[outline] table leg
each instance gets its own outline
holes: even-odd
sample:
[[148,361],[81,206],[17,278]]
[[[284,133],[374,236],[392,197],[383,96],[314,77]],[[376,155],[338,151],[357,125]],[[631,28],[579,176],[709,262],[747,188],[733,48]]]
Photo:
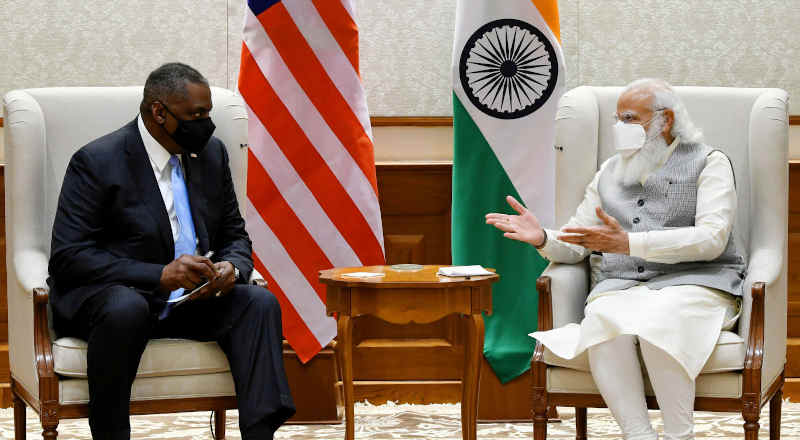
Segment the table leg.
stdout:
[[482,355],[484,339],[484,325],[482,313],[466,316],[466,330],[465,363],[462,384],[462,399],[461,403],[462,413],[462,439],[467,440],[476,440],[477,409],[481,363],[480,355]]
[[354,440],[354,401],[353,378],[352,355],[352,324],[351,317],[347,315],[339,314],[338,318],[337,327],[338,332],[337,351],[336,351],[341,371],[345,410],[345,416],[346,440]]

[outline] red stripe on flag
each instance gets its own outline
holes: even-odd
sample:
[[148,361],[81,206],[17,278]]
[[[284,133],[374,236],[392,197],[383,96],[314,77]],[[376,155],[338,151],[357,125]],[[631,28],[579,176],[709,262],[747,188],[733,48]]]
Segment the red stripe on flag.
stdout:
[[309,360],[322,349],[321,345],[300,316],[286,295],[261,261],[254,253],[253,255],[254,265],[256,269],[264,278],[268,283],[268,290],[273,293],[280,305],[282,314],[281,318],[283,331],[284,336],[294,349],[302,363],[306,363]]
[[259,20],[292,74],[322,116],[362,170],[377,194],[377,186],[372,143],[360,122],[339,90],[332,81],[290,16],[282,3],[278,3],[258,16]]
[[344,53],[350,61],[356,73],[359,73],[358,52],[358,27],[348,12],[344,7],[340,0],[333,1],[329,0],[312,0],[313,3],[319,14]]
[[243,45],[240,75],[239,90],[250,108],[255,113],[309,189],[314,195],[322,208],[364,265],[383,264],[384,258],[381,245],[360,211],[336,177],[331,171],[261,72],[246,45]]
[[247,195],[261,217],[273,232],[305,278],[314,289],[324,304],[326,300],[326,292],[324,287],[318,280],[318,274],[319,270],[331,268],[333,265],[307,230],[280,193],[272,180],[252,152],[248,150]]

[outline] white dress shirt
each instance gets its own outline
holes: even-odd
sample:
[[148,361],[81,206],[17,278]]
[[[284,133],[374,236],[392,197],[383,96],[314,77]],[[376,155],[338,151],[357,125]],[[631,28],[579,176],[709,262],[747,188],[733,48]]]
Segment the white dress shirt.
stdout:
[[[168,216],[170,222],[173,240],[177,241],[180,228],[174,204],[171,176],[172,168],[168,163],[171,155],[158,141],[154,139],[145,126],[141,116],[137,117],[139,131],[152,167]],[[178,161],[182,164],[181,156],[178,154]],[[197,248],[194,253],[197,254]]]
[[[652,262],[673,264],[683,262],[712,260],[719,256],[724,250],[734,223],[737,204],[733,172],[728,158],[722,152],[714,151],[707,158],[707,163],[697,180],[697,202],[694,226],[663,230],[628,233],[630,254]],[[602,205],[598,190],[599,177],[609,163],[608,159],[602,166],[586,189],[584,198],[575,213],[561,229],[568,227],[584,227],[601,225],[602,221],[597,216],[595,210]],[[554,262],[565,263],[576,263],[584,259],[592,251],[583,247],[558,240],[559,231],[546,229],[547,239],[545,245],[539,250],[540,254]],[[670,146],[670,153],[654,170],[663,165],[672,153],[679,142],[677,137]],[[649,172],[642,179],[642,184],[648,178]]]

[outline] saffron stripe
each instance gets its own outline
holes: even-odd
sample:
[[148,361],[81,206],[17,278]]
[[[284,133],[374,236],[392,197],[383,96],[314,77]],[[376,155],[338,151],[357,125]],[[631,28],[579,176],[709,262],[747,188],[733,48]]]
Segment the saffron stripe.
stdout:
[[381,246],[361,213],[298,125],[259,70],[246,45],[242,52],[242,79],[239,85],[240,92],[250,107],[282,150],[284,154],[310,190],[314,193],[328,216],[356,253],[363,264],[374,264],[383,260],[383,251]]
[[357,162],[377,193],[377,189],[372,142],[359,121],[316,57],[295,25],[283,4],[278,3],[257,17],[292,74],[353,158]]

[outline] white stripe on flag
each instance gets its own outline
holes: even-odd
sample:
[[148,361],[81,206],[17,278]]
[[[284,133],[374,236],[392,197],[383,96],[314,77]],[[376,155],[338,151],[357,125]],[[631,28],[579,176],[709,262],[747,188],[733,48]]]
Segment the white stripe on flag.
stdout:
[[269,227],[263,220],[248,197],[247,216],[246,223],[253,245],[253,250],[268,269],[275,280],[301,318],[322,347],[326,346],[336,335],[337,330],[334,318],[326,316],[326,306],[321,300],[314,289],[299,270],[285,249]]
[[359,78],[350,61],[330,32],[311,0],[294,0],[283,3],[295,24],[337,88],[361,123],[368,136],[372,140],[371,124],[362,86]]
[[361,266],[361,261],[329,218],[314,196],[297,173],[272,137],[252,110],[247,106],[249,117],[249,134],[250,150],[268,174],[283,197],[325,255],[334,266]]
[[244,40],[264,76],[288,110],[361,212],[379,243],[383,248],[383,239],[378,200],[371,184],[347,150],[324,120],[314,105],[294,78],[258,20],[248,7],[244,35]]

